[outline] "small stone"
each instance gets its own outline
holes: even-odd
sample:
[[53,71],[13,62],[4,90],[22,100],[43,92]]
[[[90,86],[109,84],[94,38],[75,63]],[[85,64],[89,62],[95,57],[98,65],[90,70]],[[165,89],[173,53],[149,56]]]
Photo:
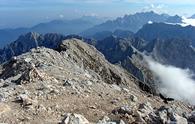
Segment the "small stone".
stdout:
[[2,94],[0,94],[0,102],[4,102],[5,100],[5,96]]
[[162,123],[166,123],[167,121],[167,111],[165,110],[161,110],[163,111],[158,111],[159,122],[160,120]]
[[153,109],[150,103],[148,102],[144,103],[139,105],[139,111],[146,114],[146,115],[154,111],[153,110]]
[[96,109],[98,107],[94,106],[89,106],[90,109]]
[[124,124],[126,123],[122,120],[120,120],[119,124]]
[[66,80],[64,84],[62,85],[65,86],[72,86],[76,83],[75,82],[70,80]]
[[35,101],[29,98],[28,95],[24,94],[20,94],[20,95],[16,97],[16,101],[21,102],[22,106],[27,107],[25,106],[30,106],[37,103],[37,101]]
[[195,123],[195,111],[192,111],[188,116],[188,121],[191,122]]
[[25,58],[25,60],[24,61],[28,63],[31,61],[31,58]]
[[53,89],[49,92],[55,94],[59,94],[60,92],[60,91],[56,89]]
[[141,123],[145,124],[146,124],[146,123],[142,116],[143,116],[141,112],[137,111],[135,113],[136,116],[135,121],[136,123],[140,123],[143,124]]
[[121,88],[117,85],[113,84],[112,87],[114,90],[121,91]]
[[134,112],[131,110],[132,109],[127,106],[123,106],[121,107],[116,109],[111,112],[114,114],[124,114],[122,115],[128,114],[130,115]]
[[115,104],[119,102],[117,101],[119,100],[115,99],[111,101],[111,104]]
[[89,87],[90,86],[94,84],[92,82],[88,80],[86,83]]
[[125,93],[129,93],[129,90],[126,88],[122,88],[122,89]]
[[39,105],[38,106],[38,111],[40,112],[44,112],[48,110],[45,108],[46,107],[41,104]]
[[89,124],[89,121],[83,116],[79,114],[78,114],[69,113],[65,115],[65,119],[62,121],[62,124]]
[[170,118],[171,122],[171,123],[184,124],[188,124],[188,123],[187,119],[178,115],[174,113],[172,113]]
[[103,123],[110,121],[110,118],[108,116],[104,116],[101,120],[98,121],[101,122],[105,122]]
[[132,102],[137,102],[138,100],[139,99],[135,96],[134,95],[130,95],[129,98]]

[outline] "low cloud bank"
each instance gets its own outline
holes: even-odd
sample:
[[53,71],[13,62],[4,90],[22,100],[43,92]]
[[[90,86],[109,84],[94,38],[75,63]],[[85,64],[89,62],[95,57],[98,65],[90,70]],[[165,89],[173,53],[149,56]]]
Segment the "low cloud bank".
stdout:
[[183,69],[172,66],[166,65],[161,64],[156,62],[150,58],[146,57],[146,59],[149,65],[150,70],[152,71],[159,80],[160,82],[159,87],[160,87],[159,89],[161,93],[173,98],[187,102],[188,102],[195,105],[195,79],[194,81],[192,77],[195,75],[188,69]]

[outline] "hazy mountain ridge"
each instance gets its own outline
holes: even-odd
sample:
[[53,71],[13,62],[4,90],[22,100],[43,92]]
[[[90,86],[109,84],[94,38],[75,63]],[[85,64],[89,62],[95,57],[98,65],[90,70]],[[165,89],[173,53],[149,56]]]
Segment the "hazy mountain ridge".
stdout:
[[181,21],[181,17],[177,16],[179,15],[174,16],[170,16],[166,14],[157,14],[152,11],[150,12],[146,12],[138,13],[131,15],[127,15],[121,18],[122,17],[115,19],[117,20],[110,20],[104,23],[103,22],[107,19],[100,19],[96,17],[85,16],[81,18],[73,20],[55,20],[50,22],[38,24],[30,28],[26,28],[8,29],[0,29],[0,36],[1,46],[4,46],[9,43],[15,40],[21,35],[30,32],[36,32],[44,34],[47,33],[60,33],[65,35],[74,34],[80,34],[85,37],[89,38],[93,38],[94,36],[96,39],[95,35],[99,35],[97,33],[108,31],[107,33],[112,32],[116,30],[122,30],[136,32],[140,29],[141,29],[143,25],[147,24],[149,21],[154,22],[163,22],[174,23],[178,23]]
[[1,48],[6,45],[17,39],[20,35],[25,34],[29,32],[35,32],[44,34],[49,33],[60,33],[64,35],[75,34],[77,34],[89,28],[94,26],[95,25],[99,24],[105,21],[104,19],[100,19],[96,17],[85,16],[78,19],[70,20],[56,20],[44,23],[41,23],[29,28],[25,28],[7,29],[0,29],[0,48]]
[[95,33],[105,31],[110,31],[112,32],[118,29],[122,30],[126,30],[134,32],[136,32],[140,29],[141,29],[143,25],[147,24],[149,21],[154,22],[158,22],[177,23],[181,21],[182,20],[181,17],[177,16],[173,16],[173,17],[166,14],[160,14],[162,15],[153,12],[153,11],[149,12],[136,13],[132,15],[125,15],[125,16],[121,18],[122,17],[115,19],[117,20],[110,20],[102,24],[94,26],[94,27],[83,32],[82,35],[86,37],[93,36]]

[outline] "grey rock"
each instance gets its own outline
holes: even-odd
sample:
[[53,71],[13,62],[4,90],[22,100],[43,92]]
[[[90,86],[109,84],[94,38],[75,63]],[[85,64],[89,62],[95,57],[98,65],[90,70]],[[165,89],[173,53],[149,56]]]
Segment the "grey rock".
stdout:
[[99,120],[97,124],[117,124],[115,123],[108,123],[111,121],[109,117],[108,116],[104,116],[101,120]]
[[112,111],[113,114],[120,114],[125,115],[126,114],[130,115],[134,113],[133,112],[132,109],[128,106],[124,106],[117,108]]
[[186,118],[180,116],[175,113],[172,113],[170,116],[171,123],[184,124],[188,124],[188,122]]
[[193,111],[187,116],[189,117],[187,117],[189,122],[191,122],[195,123],[195,111]]
[[114,90],[121,91],[121,88],[117,85],[113,84],[112,87]]
[[153,110],[151,103],[147,102],[145,103],[140,104],[138,110],[143,113],[147,115],[148,114],[154,111]]
[[16,101],[21,103],[23,107],[27,107],[30,106],[38,104],[37,103],[37,101],[35,100],[33,100],[30,98],[29,97],[27,94],[21,94],[17,96],[15,100],[16,100]]
[[156,113],[152,115],[153,114],[150,114],[151,120],[151,122],[155,123],[154,122],[158,123],[156,122],[161,123],[171,123],[184,124],[188,124],[188,123],[187,119],[175,113],[172,108],[163,106],[162,106],[154,112]]
[[168,119],[167,115],[167,111],[165,110],[160,110],[162,111],[158,111],[158,117],[160,122],[165,123],[167,122],[167,117]]
[[83,116],[79,114],[67,113],[69,114],[66,114],[64,119],[61,124],[90,124],[88,120]]
[[75,82],[70,80],[66,80],[64,84],[62,85],[67,86],[72,86],[76,83]]
[[129,98],[131,102],[137,102],[138,100],[138,98],[134,95],[130,95]]
[[4,102],[5,100],[5,96],[2,94],[0,94],[0,102]]
[[120,120],[116,122],[117,121],[112,121],[108,116],[104,116],[102,119],[97,122],[97,124],[124,124],[126,123],[122,120]]

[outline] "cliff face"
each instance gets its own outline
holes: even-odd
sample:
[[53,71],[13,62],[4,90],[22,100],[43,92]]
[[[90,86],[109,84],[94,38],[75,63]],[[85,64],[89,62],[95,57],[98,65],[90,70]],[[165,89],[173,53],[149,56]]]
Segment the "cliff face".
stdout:
[[195,58],[195,54],[194,47],[192,46],[190,41],[177,38],[173,38],[167,40],[157,39],[147,44],[143,49],[146,52],[150,55],[157,61],[163,64],[172,65],[176,67],[182,68],[184,69],[188,68],[193,71],[195,72],[195,63],[194,65]]

